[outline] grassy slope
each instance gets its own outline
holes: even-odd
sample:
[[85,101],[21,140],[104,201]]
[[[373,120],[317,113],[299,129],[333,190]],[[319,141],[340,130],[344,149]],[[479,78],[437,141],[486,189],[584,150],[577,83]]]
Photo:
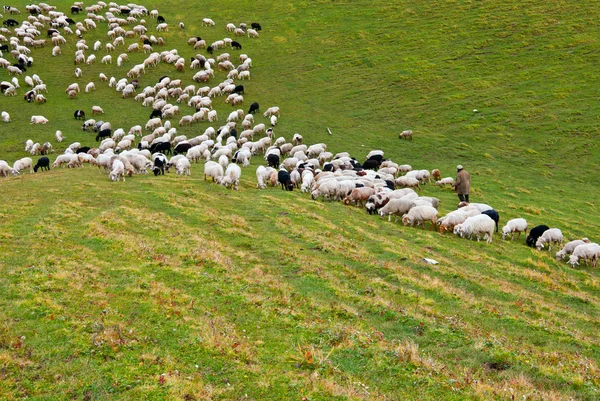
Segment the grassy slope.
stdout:
[[[543,253],[512,243],[479,244],[387,223],[353,208],[310,201],[303,194],[254,190],[253,168],[244,171],[242,190],[232,193],[201,180],[201,165],[194,166],[192,177],[135,177],[118,186],[89,168],[7,179],[0,182],[11,206],[2,211],[0,346],[5,398],[157,399],[275,399],[510,399],[511,395],[533,399],[597,399],[598,386],[598,273],[586,268],[572,270]],[[222,38],[226,21],[260,21],[265,28],[257,41],[242,40],[255,65],[247,87],[246,106],[252,101],[283,108],[277,135],[303,134],[308,142],[327,142],[333,152],[347,150],[361,159],[370,148],[383,148],[392,159],[452,175],[455,164],[464,163],[474,176],[474,198],[496,206],[505,220],[516,216],[562,228],[569,239],[586,235],[595,240],[600,226],[594,189],[598,187],[597,108],[595,101],[596,9],[560,2],[494,5],[440,2],[423,5],[324,1],[291,3],[231,2],[204,5],[197,17],[211,16],[218,24],[214,30],[199,27],[192,11],[159,8],[168,21],[185,20],[187,33],[169,32],[167,42],[187,57],[193,54],[184,41],[195,32],[211,41]],[[50,47],[32,54],[50,68],[33,68],[51,88],[47,105],[26,105],[21,98],[2,99],[2,109],[11,112],[14,123],[1,126],[0,157],[11,162],[22,156],[23,140],[52,141],[54,131],[61,128],[70,141],[92,144],[89,134],[80,133],[71,111],[99,103],[107,112],[103,119],[125,128],[145,121],[150,110],[118,97],[94,78],[101,70],[122,77],[116,66],[86,66],[80,85],[95,79],[98,91],[69,102],[62,91],[72,81],[71,39],[61,58],[49,58]],[[423,192],[443,199],[442,213],[451,209],[456,199],[451,192],[429,187]],[[43,114],[52,121],[46,127],[25,124],[31,114]],[[398,142],[397,133],[406,127],[415,130],[414,142]],[[172,70],[162,65],[141,81],[145,85]],[[178,131],[191,136],[209,125],[205,123]],[[442,262],[434,267],[421,263],[423,255]],[[104,35],[103,30],[89,35],[88,43]],[[230,109],[217,104],[222,119]],[[132,64],[144,56],[132,55]]]

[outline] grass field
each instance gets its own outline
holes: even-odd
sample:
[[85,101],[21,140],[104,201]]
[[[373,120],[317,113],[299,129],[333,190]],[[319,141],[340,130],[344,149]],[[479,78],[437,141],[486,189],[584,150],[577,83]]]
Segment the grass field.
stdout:
[[[547,251],[531,250],[520,241],[504,242],[498,234],[491,245],[383,221],[357,208],[311,200],[306,194],[272,188],[257,190],[254,172],[262,157],[254,157],[251,167],[243,170],[240,191],[231,191],[203,180],[201,163],[192,166],[192,176],[136,176],[116,184],[93,168],[61,169],[0,179],[4,203],[0,214],[0,399],[85,400],[595,400],[600,399],[600,282],[598,271],[584,266],[573,269]],[[326,142],[332,152],[348,151],[361,161],[370,149],[383,149],[391,160],[453,176],[458,163],[472,173],[472,200],[493,205],[504,222],[515,217],[561,229],[568,241],[585,236],[600,241],[598,117],[600,109],[596,87],[599,29],[597,8],[590,4],[556,1],[457,2],[315,1],[308,2],[222,1],[189,5],[149,0],[144,6],[158,9],[170,25],[163,50],[176,48],[187,59],[196,53],[185,42],[197,34],[211,42],[226,37],[225,24],[258,21],[264,27],[257,39],[239,38],[253,62],[252,79],[246,82],[245,107],[257,100],[263,109],[278,104],[282,114],[274,133],[289,139],[298,131],[308,143]],[[11,163],[24,156],[24,141],[51,142],[60,153],[73,141],[94,147],[93,135],[81,131],[72,111],[100,105],[114,128],[146,123],[150,110],[131,99],[124,99],[97,78],[100,72],[120,78],[146,55],[132,53],[128,65],[83,65],[83,79],[74,79],[75,37],[68,36],[60,57],[50,57],[52,46],[33,50],[34,66],[23,75],[39,74],[49,88],[46,105],[25,103],[23,76],[16,98],[0,96],[0,110],[10,112],[13,122],[0,124],[0,158]],[[190,84],[193,73],[162,64],[139,79],[142,88],[167,74]],[[456,208],[456,194],[427,184],[422,193],[441,198],[440,215]],[[98,91],[68,100],[63,90],[73,81],[83,86],[93,80]],[[88,45],[106,40],[106,23],[85,35]],[[190,138],[204,132],[208,122],[177,129]],[[221,98],[214,101],[222,123],[231,109]],[[406,128],[415,131],[413,142],[400,141],[397,134]],[[48,125],[28,125],[30,115],[45,115]],[[202,17],[212,17],[217,27],[201,27]],[[67,138],[61,145],[53,137],[59,128]],[[13,2],[23,13],[14,18],[23,21],[25,1]],[[51,2],[67,13],[71,2]],[[223,71],[208,83],[213,86],[225,79]],[[440,262],[437,266],[423,263],[423,256]],[[5,69],[0,69],[0,80],[10,80]],[[181,104],[182,115],[193,111]]]

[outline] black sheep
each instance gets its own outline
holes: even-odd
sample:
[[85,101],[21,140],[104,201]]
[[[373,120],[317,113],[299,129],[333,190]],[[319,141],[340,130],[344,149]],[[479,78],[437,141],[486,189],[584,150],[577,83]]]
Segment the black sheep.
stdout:
[[165,23],[165,18],[163,16],[159,15],[157,18],[157,24],[164,23]]
[[110,129],[105,129],[100,131],[99,131],[95,138],[97,142],[102,138],[110,137],[112,134],[112,130]]
[[375,154],[377,155],[373,155],[366,160],[374,160],[378,162],[380,165],[385,159],[384,160],[383,155],[381,155]]
[[0,51],[7,51],[8,53],[9,49],[9,46],[7,45],[0,45]]
[[208,46],[207,48],[207,52],[212,55],[214,50],[215,49],[211,46]]
[[157,117],[161,119],[163,118],[163,114],[161,110],[155,109],[150,113],[149,119],[156,118],[158,118]]
[[291,180],[291,176],[290,175],[285,169],[281,169],[278,173],[278,181],[281,185],[283,190],[287,189],[289,191],[293,191],[294,185]]
[[34,169],[34,172],[37,172],[40,167],[43,172],[44,168],[47,170],[50,170],[50,162],[48,157],[44,156],[39,159],[33,169]]
[[51,28],[52,29],[48,29],[47,33],[47,37],[52,37],[54,33],[58,34],[59,32],[58,30]]
[[171,143],[169,142],[157,142],[150,147],[150,152],[153,154],[159,152],[167,154],[171,154]]
[[71,6],[71,13],[79,14],[80,10],[81,12],[81,7],[77,6]]
[[13,66],[18,68],[22,71],[20,72],[26,72],[26,68],[24,64],[25,63],[17,63],[13,64]]
[[237,138],[237,130],[234,128],[233,127],[230,131],[230,136],[236,138]]
[[279,167],[280,161],[280,157],[276,154],[270,153],[272,154],[267,155],[267,160],[268,166],[278,169]]
[[232,41],[231,44],[231,46],[233,49],[240,50],[242,49],[242,45],[238,42],[236,41]]
[[325,163],[323,167],[323,171],[327,171],[332,172],[334,168],[333,164],[331,163]]
[[4,27],[5,26],[8,27],[17,26],[19,25],[18,21],[17,21],[13,19],[8,19],[3,22]]
[[372,159],[368,159],[362,164],[362,168],[366,170],[378,170],[381,164],[381,162]]
[[80,119],[84,120],[85,118],[85,114],[84,110],[76,110],[74,113],[75,120],[76,119]]
[[66,18],[66,22],[72,25],[76,25],[76,23],[73,19],[69,18]]
[[91,148],[87,146],[83,146],[85,147],[81,147],[76,151],[77,155],[79,153],[87,153]]
[[526,244],[530,247],[534,247],[538,239],[545,231],[549,229],[550,228],[546,225],[539,225],[531,229],[529,234],[526,239]]
[[150,45],[151,47],[152,43],[149,39],[144,39],[143,42],[144,45]]
[[253,102],[250,106],[248,113],[248,114],[252,114],[256,113],[259,109],[259,103],[257,102]]
[[[9,88],[13,85],[7,83],[3,83],[1,84],[0,85],[0,91],[3,93]],[[26,97],[25,100],[27,100]]]
[[492,209],[490,209],[482,212],[480,213],[487,215],[494,220],[496,227],[496,232],[498,232],[499,220],[500,218],[498,212]]
[[262,29],[261,25],[258,23],[257,22],[253,22],[252,24],[251,22],[251,28],[256,30],[257,31],[261,31]]
[[164,160],[161,158],[158,158],[158,157],[154,159],[154,163],[152,169],[154,173],[155,176],[162,175],[164,175],[165,164],[166,164]]
[[190,143],[181,143],[177,144],[173,150],[173,151],[175,155],[179,154],[183,154],[187,152],[192,146]]
[[244,86],[242,85],[237,85],[232,92],[232,93],[243,94],[244,94]]

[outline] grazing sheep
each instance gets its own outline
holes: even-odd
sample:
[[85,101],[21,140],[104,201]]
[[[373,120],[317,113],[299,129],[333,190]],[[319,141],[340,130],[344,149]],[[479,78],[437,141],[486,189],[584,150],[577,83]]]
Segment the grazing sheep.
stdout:
[[466,212],[460,209],[451,212],[447,214],[441,218],[437,220],[438,226],[439,224],[440,233],[447,231],[452,231],[456,225],[461,224],[469,217]]
[[375,189],[368,187],[357,188],[353,189],[349,195],[344,198],[344,205],[348,205],[351,203],[356,203],[356,205],[362,208],[369,198],[370,196],[375,194]]
[[487,239],[488,244],[492,242],[495,223],[489,216],[481,214],[467,218],[462,224],[455,225],[453,233],[462,237],[471,239],[474,234],[479,242],[483,234],[483,239]]
[[207,180],[207,177],[212,177],[214,183],[216,180],[224,175],[224,172],[223,167],[216,162],[212,161],[207,161],[204,166],[204,179]]
[[421,189],[419,183],[420,185],[420,181],[416,178],[407,176],[400,176],[402,177],[398,177],[395,181],[396,186],[402,187],[405,188],[416,188],[419,190]]
[[39,168],[42,172],[44,169],[49,170],[50,170],[50,165],[49,158],[45,156],[38,159],[38,160],[36,164],[33,168],[34,172],[37,172]]
[[590,260],[592,263],[592,267],[597,267],[598,261],[600,257],[600,246],[596,243],[586,243],[576,247],[571,255],[568,264],[569,262],[573,268],[575,265],[579,265],[579,261],[584,258],[587,267]]
[[430,221],[432,224],[432,229],[435,230],[437,226],[436,221],[438,213],[437,209],[431,206],[415,206],[409,210],[407,214],[403,215],[402,219],[403,225],[408,226],[406,225],[414,226],[420,224],[424,230],[425,226],[424,225],[425,221]]
[[565,244],[563,248],[557,252],[555,256],[557,261],[564,259],[566,255],[571,255],[576,247],[584,244],[589,243],[589,239],[586,238],[582,238],[584,239],[571,241],[566,244]]
[[235,190],[238,190],[239,184],[239,180],[241,176],[241,169],[236,163],[232,163],[227,166],[224,176],[217,178],[216,181],[217,183],[226,187],[226,188],[230,187]]
[[1,115],[2,121],[6,123],[11,122],[11,118],[9,113],[5,111],[2,111]]
[[42,116],[34,116],[36,115],[32,116],[30,120],[30,124],[44,124],[48,123],[48,119]]
[[547,230],[550,228],[546,225],[539,225],[531,229],[529,234],[526,239],[526,244],[530,247],[534,247],[537,242],[538,238]]
[[21,171],[27,169],[25,168],[29,168],[31,174],[34,172],[33,167],[32,159],[28,157],[25,157],[14,162],[12,170],[13,175],[18,175]]
[[511,240],[514,240],[514,234],[517,233],[517,240],[520,236],[521,232],[527,233],[528,226],[527,221],[523,218],[516,218],[508,221],[502,230],[502,237],[503,241],[510,233],[511,236]]
[[60,130],[57,130],[55,134],[55,135],[57,142],[61,143],[64,139],[65,138]]
[[402,131],[399,135],[400,140],[401,139],[405,139],[410,140],[412,141],[413,131],[411,130],[404,130],[406,131]]
[[487,215],[494,220],[496,227],[496,232],[498,232],[498,227],[500,218],[498,212],[492,209],[488,209],[481,212],[481,214],[483,214]]
[[551,228],[545,231],[544,231],[542,235],[538,238],[535,245],[538,250],[542,250],[547,243],[550,251],[552,248],[552,244],[556,244],[561,245],[563,240],[563,236],[561,230],[557,228]]
[[176,174],[183,175],[190,175],[190,170],[191,166],[190,162],[186,157],[182,157],[182,158],[177,159],[175,163],[174,163],[176,170]]
[[453,186],[454,188],[455,182],[454,178],[450,177],[446,177],[442,179],[440,179],[437,181],[435,183],[436,186],[443,186],[445,187],[449,185],[452,189]]
[[397,221],[397,217],[402,216],[408,213],[411,209],[415,207],[415,204],[412,200],[399,198],[390,199],[384,206],[379,209],[379,213],[381,218],[387,215],[388,217],[388,221],[391,221],[391,216],[394,215],[395,217],[395,221]]
[[119,181],[122,179],[125,183],[125,167],[124,163],[120,160],[117,159],[112,162],[112,167],[111,171],[109,175],[110,180],[115,181]]

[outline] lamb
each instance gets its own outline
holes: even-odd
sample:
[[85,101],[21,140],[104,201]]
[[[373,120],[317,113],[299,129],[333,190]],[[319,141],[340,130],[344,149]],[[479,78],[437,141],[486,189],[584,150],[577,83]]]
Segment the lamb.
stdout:
[[213,178],[213,182],[216,182],[216,180],[224,175],[223,167],[218,164],[217,162],[211,161],[207,161],[204,166],[204,178],[206,181],[208,176]]
[[383,207],[379,209],[379,213],[381,218],[387,215],[388,217],[388,221],[391,221],[391,216],[394,215],[397,222],[397,216],[403,216],[416,206],[412,200],[399,198],[395,198],[389,200]]
[[471,239],[474,234],[479,242],[480,238],[483,233],[483,239],[487,239],[487,243],[491,244],[495,225],[494,221],[488,216],[483,214],[479,214],[468,218],[461,224],[456,225],[454,228],[454,234]]
[[111,171],[109,175],[110,180],[115,181],[119,181],[122,179],[125,183],[125,174],[124,176],[125,168],[124,163],[120,160],[117,159],[112,162],[112,167]]
[[542,250],[547,242],[550,251],[552,248],[552,244],[557,244],[561,245],[563,240],[563,236],[561,230],[557,228],[551,228],[545,231],[544,231],[542,235],[538,238],[535,245],[538,250]]
[[546,225],[539,225],[531,229],[529,234],[526,239],[526,244],[530,247],[534,247],[538,239],[545,231],[549,229],[550,228]]
[[600,246],[596,243],[586,243],[576,247],[571,255],[568,264],[569,262],[573,268],[575,265],[579,265],[579,260],[584,259],[587,267],[590,260],[592,263],[592,267],[597,267],[598,261],[600,257]]
[[32,159],[28,157],[26,157],[16,161],[13,165],[12,171],[13,175],[18,175],[21,171],[27,169],[25,168],[29,168],[31,174],[34,172],[33,167]]
[[511,240],[514,240],[514,234],[517,233],[517,240],[520,236],[521,232],[527,233],[528,226],[527,221],[523,218],[516,218],[508,221],[502,230],[502,237],[503,241],[510,233],[511,237]]
[[565,256],[570,255],[571,255],[576,247],[583,244],[590,243],[589,239],[585,238],[582,238],[584,239],[571,241],[564,245],[563,249],[557,252],[555,256],[557,261],[563,260]]
[[369,198],[370,196],[375,194],[375,189],[367,187],[362,187],[358,188],[354,188],[350,194],[344,198],[344,205],[348,205],[352,202],[358,204],[356,205],[362,208]]
[[437,209],[431,206],[416,206],[411,208],[407,214],[403,215],[402,219],[403,225],[407,226],[408,225],[414,226],[420,223],[424,230],[424,225],[425,221],[431,221],[432,225],[432,229],[435,230],[437,226],[436,221],[438,213]]

